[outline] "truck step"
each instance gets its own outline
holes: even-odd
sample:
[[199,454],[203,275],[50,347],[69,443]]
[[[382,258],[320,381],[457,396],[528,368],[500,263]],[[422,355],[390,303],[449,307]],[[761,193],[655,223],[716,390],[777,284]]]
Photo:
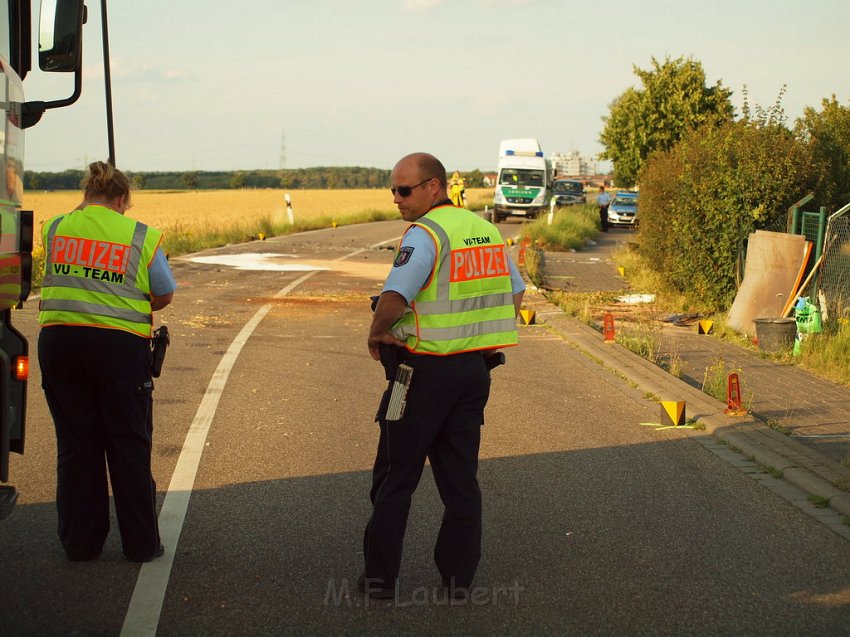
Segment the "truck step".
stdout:
[[10,515],[17,499],[18,493],[14,487],[6,485],[0,485],[0,520],[4,519]]

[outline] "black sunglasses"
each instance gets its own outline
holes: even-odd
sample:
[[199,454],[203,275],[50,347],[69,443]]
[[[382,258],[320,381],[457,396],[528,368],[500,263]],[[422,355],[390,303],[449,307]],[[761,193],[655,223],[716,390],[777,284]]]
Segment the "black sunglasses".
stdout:
[[394,196],[397,194],[402,197],[408,197],[412,193],[413,189],[418,187],[430,181],[435,178],[431,177],[433,178],[428,178],[421,182],[413,186],[407,186],[391,187],[390,190]]

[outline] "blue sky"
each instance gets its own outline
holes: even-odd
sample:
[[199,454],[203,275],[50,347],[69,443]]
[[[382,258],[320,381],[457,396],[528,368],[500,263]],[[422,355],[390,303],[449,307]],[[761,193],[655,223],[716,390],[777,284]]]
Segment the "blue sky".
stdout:
[[[391,167],[400,156],[419,150],[435,153],[450,170],[494,169],[500,138],[537,137],[545,153],[575,151],[594,157],[601,149],[598,138],[611,101],[629,87],[639,85],[632,67],[650,68],[652,59],[692,57],[703,64],[709,85],[719,81],[734,92],[732,100],[739,113],[746,85],[751,105],[771,106],[786,85],[782,104],[791,124],[808,105],[819,109],[822,99],[834,93],[842,104],[850,105],[850,86],[845,73],[850,55],[850,40],[843,32],[850,21],[850,3],[845,0],[601,0],[581,3],[565,0],[209,0],[118,0],[108,5],[117,165],[129,171],[279,169],[284,136],[287,169],[322,165]],[[26,168],[46,172],[78,167],[107,156],[99,2],[88,0],[89,21],[85,29],[83,97],[74,106],[47,112],[40,123],[26,132]],[[34,72],[24,82],[27,100],[66,98],[72,91],[70,76]]]

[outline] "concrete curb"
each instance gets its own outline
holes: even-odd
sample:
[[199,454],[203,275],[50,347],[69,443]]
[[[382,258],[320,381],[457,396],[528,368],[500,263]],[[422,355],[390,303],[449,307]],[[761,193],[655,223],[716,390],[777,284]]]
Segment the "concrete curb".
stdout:
[[759,464],[780,475],[785,480],[815,498],[826,500],[831,508],[843,515],[850,517],[850,469],[783,435],[750,416],[728,416],[724,412],[727,405],[691,386],[617,343],[605,343],[601,332],[564,313],[530,283],[524,299],[524,307],[534,310],[538,323],[547,325],[561,337],[606,368],[626,379],[659,400],[685,400],[687,416],[705,425],[705,433],[739,450]]

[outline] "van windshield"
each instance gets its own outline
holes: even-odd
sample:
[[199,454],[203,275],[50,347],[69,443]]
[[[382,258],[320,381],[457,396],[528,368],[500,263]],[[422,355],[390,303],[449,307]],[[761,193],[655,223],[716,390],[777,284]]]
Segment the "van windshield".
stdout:
[[500,185],[527,186],[543,186],[544,182],[544,174],[542,170],[520,169],[512,169],[506,168],[501,171],[499,182]]

